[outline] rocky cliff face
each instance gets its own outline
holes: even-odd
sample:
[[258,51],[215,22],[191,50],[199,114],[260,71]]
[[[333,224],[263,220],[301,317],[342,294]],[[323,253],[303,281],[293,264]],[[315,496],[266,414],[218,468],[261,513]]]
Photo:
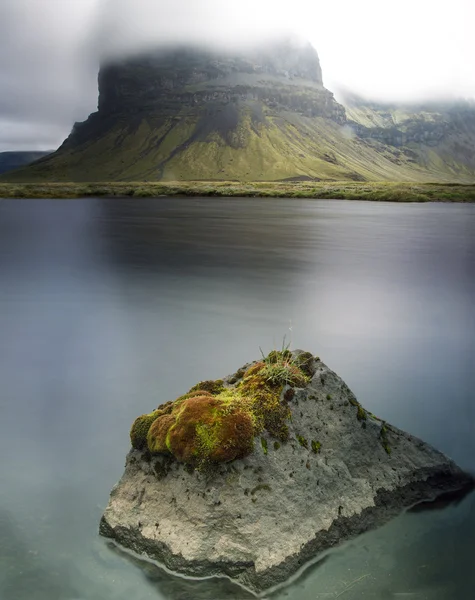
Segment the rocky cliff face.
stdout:
[[99,112],[104,115],[140,111],[181,107],[198,107],[210,102],[235,103],[250,101],[261,101],[270,107],[278,105],[299,109],[313,116],[320,114],[340,121],[344,120],[344,109],[334,101],[332,94],[323,88],[322,74],[317,53],[310,45],[294,45],[290,41],[239,53],[221,53],[192,48],[184,48],[163,50],[130,60],[104,66],[99,73]]
[[461,471],[450,459],[416,438],[393,427],[365,410],[341,378],[309,353],[274,352],[262,361],[247,365],[222,381],[199,383],[185,395],[136,420],[131,431],[132,449],[127,458],[125,473],[113,491],[100,526],[101,533],[125,547],[165,565],[170,570],[193,577],[228,576],[254,592],[262,592],[285,582],[311,559],[343,541],[380,524],[420,501],[431,500],[446,492],[466,492],[473,488],[473,479]]

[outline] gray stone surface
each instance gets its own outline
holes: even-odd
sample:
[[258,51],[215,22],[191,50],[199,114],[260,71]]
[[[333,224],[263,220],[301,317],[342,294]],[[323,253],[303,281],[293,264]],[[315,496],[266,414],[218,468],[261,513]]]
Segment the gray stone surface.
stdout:
[[[315,374],[307,388],[297,390],[291,404],[290,440],[275,450],[274,439],[267,436],[267,455],[257,437],[254,452],[245,459],[224,465],[212,476],[189,471],[182,465],[164,457],[147,457],[146,453],[132,450],[127,457],[125,473],[113,490],[100,527],[101,534],[114,539],[121,545],[155,560],[176,572],[199,577],[214,575],[230,577],[255,592],[261,592],[285,581],[318,554],[360,533],[383,523],[409,506],[471,485],[473,479],[463,472],[448,458],[420,440],[389,425],[382,431],[383,422],[359,408],[355,397],[340,377],[319,361],[314,364]],[[321,443],[320,451],[316,454],[311,447],[312,441]]]

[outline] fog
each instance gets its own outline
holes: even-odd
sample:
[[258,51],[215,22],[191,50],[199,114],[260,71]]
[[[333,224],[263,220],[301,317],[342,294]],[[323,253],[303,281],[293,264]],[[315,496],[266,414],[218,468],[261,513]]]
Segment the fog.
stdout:
[[475,98],[475,78],[472,65],[475,58],[475,45],[469,31],[475,19],[475,4],[470,0],[439,1],[435,0],[400,0],[397,4],[377,0],[341,0],[337,3],[314,0],[295,0],[291,3],[278,0],[242,0],[232,3],[219,0],[0,0],[0,150],[51,148],[60,144],[76,120],[82,120],[97,107],[97,71],[102,60],[160,45],[186,42],[227,48],[260,42],[288,32],[309,40],[318,51],[321,60],[325,85],[339,96],[341,89],[378,100],[411,101],[435,98]]

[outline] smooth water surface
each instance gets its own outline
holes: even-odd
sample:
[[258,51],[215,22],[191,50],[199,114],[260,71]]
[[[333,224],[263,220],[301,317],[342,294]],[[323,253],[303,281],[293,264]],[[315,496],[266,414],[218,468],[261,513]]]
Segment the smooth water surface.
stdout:
[[[342,376],[367,409],[437,446],[466,468],[475,470],[475,205],[369,203],[337,201],[211,199],[162,199],[152,200],[0,200],[0,598],[7,600],[179,600],[245,598],[245,592],[226,581],[191,582],[177,579],[152,566],[138,565],[97,537],[98,523],[111,489],[122,474],[130,425],[135,417],[180,394],[200,380],[222,376],[279,344],[286,333],[293,346],[313,351]],[[334,598],[461,600],[471,598],[475,587],[475,499],[473,495],[443,511],[409,513],[343,547],[274,597],[299,600]]]

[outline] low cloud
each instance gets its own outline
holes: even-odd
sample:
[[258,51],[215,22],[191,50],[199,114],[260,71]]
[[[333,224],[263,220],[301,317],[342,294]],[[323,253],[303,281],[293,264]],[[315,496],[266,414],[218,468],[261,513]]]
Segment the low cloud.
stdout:
[[0,0],[0,150],[18,149],[31,141],[35,148],[48,148],[61,142],[76,120],[82,120],[97,107],[97,72],[101,61],[155,46],[186,42],[227,48],[261,42],[284,32],[293,31],[311,41],[320,54],[325,84],[331,89],[346,88],[360,95],[385,100],[407,101],[439,97],[475,97],[474,46],[469,28],[475,20],[475,7],[471,0],[453,0],[449,3],[438,0],[401,0],[395,6],[382,5],[380,0],[342,0],[338,3],[320,2],[316,0],[295,0],[291,3],[278,0],[243,0],[234,3],[216,0]]

